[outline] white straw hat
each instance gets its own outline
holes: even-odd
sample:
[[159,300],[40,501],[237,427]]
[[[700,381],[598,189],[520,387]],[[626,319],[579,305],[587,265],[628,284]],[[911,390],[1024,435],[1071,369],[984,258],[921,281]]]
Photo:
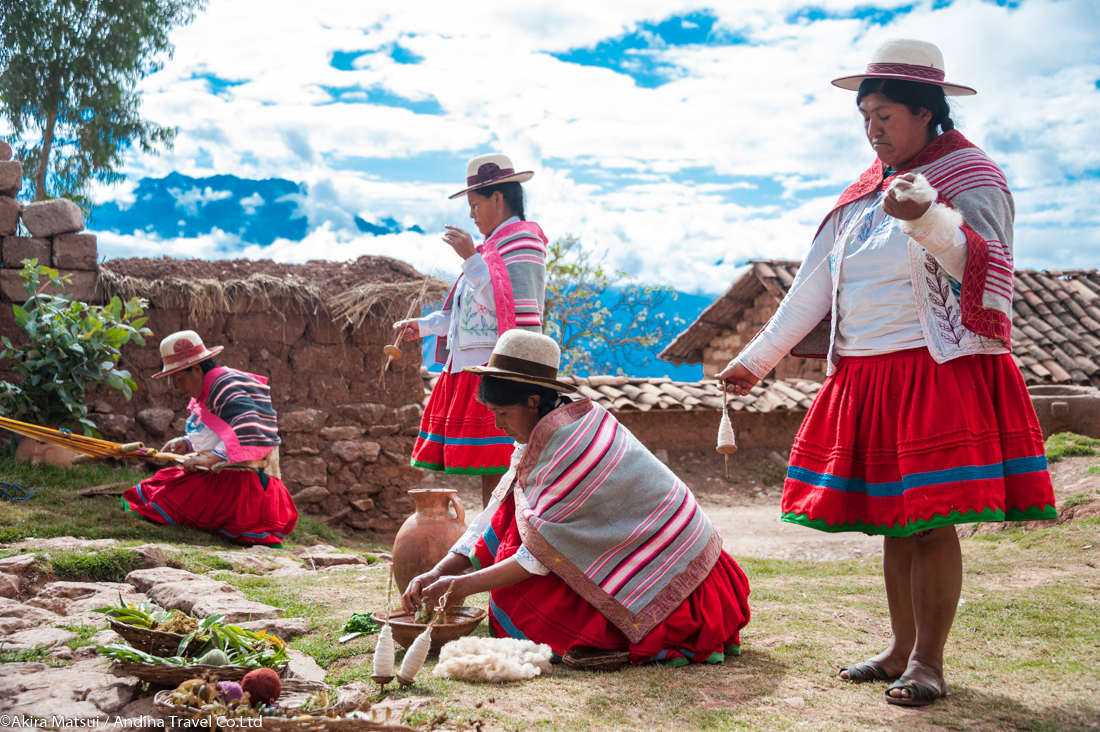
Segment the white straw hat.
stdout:
[[160,342],[160,351],[163,363],[162,371],[152,376],[153,379],[161,378],[181,370],[189,368],[208,358],[212,358],[224,350],[224,346],[217,346],[212,349],[207,349],[199,335],[193,331],[182,331],[169,335]]
[[962,85],[946,82],[943,58],[939,49],[932,43],[909,39],[891,39],[880,45],[875,51],[863,74],[841,77],[833,80],[831,84],[844,89],[857,91],[863,81],[870,78],[895,79],[940,85],[946,96],[961,96],[977,94],[974,89]]
[[467,165],[467,187],[448,198],[453,199],[474,190],[488,186],[509,182],[525,182],[534,176],[533,170],[517,173],[511,159],[502,153],[494,153],[473,158]]
[[548,387],[558,391],[575,392],[577,387],[557,380],[560,363],[560,348],[552,338],[541,334],[517,329],[513,329],[501,334],[486,367],[465,367],[463,371]]

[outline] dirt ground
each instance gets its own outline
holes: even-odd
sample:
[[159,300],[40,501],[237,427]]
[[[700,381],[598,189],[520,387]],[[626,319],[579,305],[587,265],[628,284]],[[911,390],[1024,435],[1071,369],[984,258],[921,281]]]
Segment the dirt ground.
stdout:
[[[854,532],[831,534],[780,521],[780,507],[783,470],[768,457],[769,449],[739,451],[730,461],[730,479],[725,478],[722,457],[708,450],[670,451],[666,462],[692,490],[722,536],[724,548],[733,556],[808,561],[831,561],[881,555],[883,539]],[[1050,466],[1057,501],[1061,513],[1080,518],[1100,513],[1100,495],[1063,511],[1062,504],[1070,498],[1100,491],[1100,475],[1089,475],[1088,469],[1099,462],[1094,458],[1070,457]],[[475,519],[481,506],[479,477],[426,473],[421,488],[455,487],[467,511],[467,523]],[[1005,524],[986,524],[971,533],[992,533],[1004,528]]]

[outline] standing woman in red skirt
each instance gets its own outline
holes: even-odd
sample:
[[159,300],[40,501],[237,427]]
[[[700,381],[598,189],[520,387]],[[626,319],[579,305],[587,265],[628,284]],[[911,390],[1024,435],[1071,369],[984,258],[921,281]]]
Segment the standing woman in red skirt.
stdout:
[[782,504],[783,520],[830,532],[855,531],[884,535],[883,567],[893,638],[886,651],[840,672],[840,678],[854,682],[898,679],[886,692],[886,702],[907,706],[927,705],[946,694],[942,654],[961,592],[962,558],[956,523],[1053,519],[1056,514],[1040,428],[1022,378],[1010,354],[1014,203],[1003,174],[993,161],[954,129],[945,95],[973,95],[973,89],[945,82],[942,56],[934,44],[895,39],[880,46],[864,74],[834,80],[836,86],[854,91],[868,140],[878,159],[846,190],[820,228],[792,289],[764,331],[717,377],[731,393],[744,394],[820,323],[828,330],[828,378],[805,419],[792,450]]
[[482,475],[482,499],[485,506],[501,475],[508,471],[514,441],[494,425],[494,415],[476,399],[480,380],[476,374],[462,371],[466,367],[486,365],[499,336],[514,328],[541,333],[545,293],[547,239],[537,223],[526,221],[522,183],[532,178],[533,172],[516,172],[511,160],[501,153],[476,157],[468,163],[466,188],[450,197],[467,196],[472,220],[486,241],[476,247],[469,233],[458,227],[448,226],[443,238],[463,260],[461,272],[440,310],[421,318],[395,323],[395,329],[403,329],[403,340],[413,340],[428,335],[437,335],[436,361],[445,365],[425,411],[411,461],[412,466],[453,474]]

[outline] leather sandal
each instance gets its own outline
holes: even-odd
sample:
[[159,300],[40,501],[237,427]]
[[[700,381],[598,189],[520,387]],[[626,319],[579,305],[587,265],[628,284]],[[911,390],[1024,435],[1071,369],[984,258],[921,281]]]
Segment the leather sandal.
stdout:
[[843,680],[853,683],[861,683],[877,681],[888,681],[898,677],[892,677],[887,674],[881,665],[874,661],[869,660],[849,667],[842,667],[838,673],[847,672],[849,678],[839,677]]
[[[945,683],[942,691],[930,685],[915,681],[904,675],[886,689],[885,696],[887,702],[894,705],[910,707],[919,707],[928,706],[934,703],[936,699],[944,697],[948,694]],[[906,689],[909,693],[909,697],[897,697],[891,696],[890,691],[897,689]]]

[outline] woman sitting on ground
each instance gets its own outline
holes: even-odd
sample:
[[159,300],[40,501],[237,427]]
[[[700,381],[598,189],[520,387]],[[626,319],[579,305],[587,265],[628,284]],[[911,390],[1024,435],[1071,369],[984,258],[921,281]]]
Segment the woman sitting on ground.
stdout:
[[587,398],[572,402],[559,394],[576,388],[557,380],[560,351],[554,340],[542,335],[513,329],[500,337],[487,366],[467,369],[482,376],[478,398],[494,413],[496,425],[517,442],[510,468],[494,491],[487,507],[439,565],[410,582],[403,599],[407,612],[423,602],[434,604],[454,581],[456,598],[490,590],[490,628],[495,637],[523,638],[549,645],[557,655],[579,647],[628,651],[633,664],[660,660],[671,665],[721,662],[725,655],[740,653],[739,631],[749,622],[748,579],[722,547],[721,538],[687,487],[605,410]]
[[195,453],[180,466],[166,468],[126,491],[121,500],[124,509],[158,524],[184,525],[215,533],[239,544],[279,546],[296,525],[299,512],[279,476],[277,423],[265,378],[217,365],[213,359],[224,347],[206,348],[195,331],[181,331],[165,338],[160,345],[164,368],[152,378],[170,376],[177,389],[191,396],[184,436],[168,442],[161,451],[184,455]]

